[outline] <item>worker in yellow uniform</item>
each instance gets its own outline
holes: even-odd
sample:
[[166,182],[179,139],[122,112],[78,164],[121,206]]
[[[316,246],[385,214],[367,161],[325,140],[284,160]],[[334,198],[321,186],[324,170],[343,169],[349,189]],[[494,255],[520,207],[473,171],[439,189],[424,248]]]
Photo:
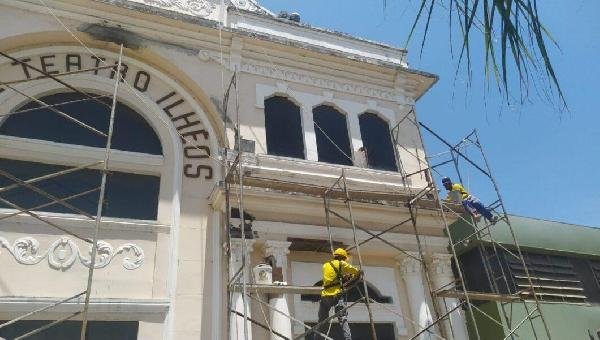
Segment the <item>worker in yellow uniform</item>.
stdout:
[[449,192],[448,199],[452,198],[451,197],[451,193],[456,193],[460,198],[461,202],[463,206],[467,212],[474,216],[478,213],[491,223],[497,222],[498,216],[493,215],[491,211],[484,206],[477,198],[469,194],[460,183],[453,183],[450,178],[446,177],[442,177],[442,183],[445,188]]
[[[350,329],[347,318],[347,311],[345,310],[344,291],[344,282],[352,281],[359,277],[361,272],[355,267],[346,262],[348,258],[346,250],[339,248],[335,250],[333,255],[334,259],[323,264],[322,270],[323,276],[323,289],[321,293],[321,297],[318,314],[319,324],[328,318],[331,307],[335,307],[334,309],[336,313],[340,312],[337,316],[338,320],[343,332],[344,340],[352,340]],[[326,323],[319,325],[317,331],[323,333]],[[316,339],[319,339],[318,334]]]

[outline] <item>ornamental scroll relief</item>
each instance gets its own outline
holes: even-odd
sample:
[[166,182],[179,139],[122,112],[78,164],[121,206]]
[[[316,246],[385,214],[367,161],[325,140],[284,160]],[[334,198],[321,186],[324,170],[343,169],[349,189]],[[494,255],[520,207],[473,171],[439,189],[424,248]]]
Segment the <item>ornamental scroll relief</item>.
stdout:
[[[15,258],[18,263],[26,265],[34,265],[39,263],[46,258],[51,268],[58,270],[65,270],[71,267],[77,259],[85,266],[89,268],[91,261],[90,257],[91,253],[91,244],[86,256],[82,254],[78,246],[69,237],[63,237],[53,242],[45,252],[40,252],[39,242],[35,239],[31,237],[25,237],[17,239],[12,246],[7,239],[0,237],[0,248],[6,248],[11,255]],[[140,267],[144,261],[144,253],[142,248],[132,243],[123,244],[115,250],[112,245],[104,241],[99,241],[98,244],[96,260],[94,268],[103,268],[109,265],[116,256],[123,253],[129,253],[130,255],[123,258],[122,263],[123,267],[128,270],[134,270]]]
[[[210,17],[216,9],[218,0],[134,0],[132,1],[140,2],[145,4],[162,8],[205,18]],[[258,5],[255,0],[233,0],[224,2],[228,5],[230,3],[237,8],[250,11],[259,12],[265,12],[265,10]]]
[[216,8],[216,4],[210,0],[133,0],[135,1],[162,8],[205,18],[209,16],[213,13]]

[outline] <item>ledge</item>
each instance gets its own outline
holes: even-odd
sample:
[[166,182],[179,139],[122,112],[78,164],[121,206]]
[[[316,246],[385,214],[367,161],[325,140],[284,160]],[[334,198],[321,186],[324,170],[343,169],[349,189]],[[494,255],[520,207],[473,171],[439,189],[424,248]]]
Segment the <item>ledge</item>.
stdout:
[[[131,299],[109,298],[93,298],[90,300],[89,313],[111,313],[126,314],[133,313],[138,314],[142,313],[161,314],[166,314],[171,306],[168,299]],[[64,298],[40,297],[4,297],[0,299],[0,310],[3,313],[26,313],[55,303]],[[61,304],[49,310],[48,313],[69,313],[81,310],[84,300],[83,296],[78,299]]]

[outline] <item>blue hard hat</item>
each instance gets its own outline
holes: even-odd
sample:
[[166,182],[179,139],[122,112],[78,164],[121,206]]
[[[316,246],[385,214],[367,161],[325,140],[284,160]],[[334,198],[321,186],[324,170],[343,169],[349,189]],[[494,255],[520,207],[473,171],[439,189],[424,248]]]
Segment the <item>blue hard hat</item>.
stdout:
[[449,177],[443,177],[442,179],[442,183],[451,183],[451,181]]

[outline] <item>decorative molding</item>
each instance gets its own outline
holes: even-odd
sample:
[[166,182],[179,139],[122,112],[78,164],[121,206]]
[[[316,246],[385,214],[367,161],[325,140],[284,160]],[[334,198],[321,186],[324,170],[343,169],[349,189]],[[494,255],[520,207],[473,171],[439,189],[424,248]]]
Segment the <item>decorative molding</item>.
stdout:
[[[238,238],[233,238],[235,239],[231,239],[231,250],[230,248],[232,262],[237,263],[241,263],[242,261],[242,249],[243,251],[242,243],[242,239]],[[252,253],[255,242],[255,240],[253,239],[246,239],[246,248],[247,254],[248,254]]]
[[395,258],[397,259],[401,274],[404,276],[415,275],[421,275],[422,271],[422,266],[421,261],[417,260],[419,256],[418,252],[407,252],[410,256],[403,254]]
[[259,6],[257,2],[253,0],[231,0],[231,3],[237,8],[250,11],[259,12],[265,12],[265,9],[260,6]]
[[275,257],[281,256],[285,256],[290,253],[289,246],[290,248],[291,242],[287,241],[270,240],[266,240],[268,241],[265,241],[265,255],[267,256],[271,256],[271,255]]
[[354,82],[345,82],[318,76],[306,72],[280,66],[269,65],[256,63],[251,63],[244,61],[241,65],[240,71],[256,75],[292,82],[298,83],[321,88],[363,96],[376,98],[391,101],[396,101],[399,97],[397,92],[380,87],[366,85]]
[[452,255],[448,254],[433,254],[433,255],[430,267],[430,271],[432,275],[436,276],[453,277],[453,274],[451,265],[452,259]]
[[[71,267],[75,263],[77,259],[85,266],[89,268],[91,261],[91,245],[86,257],[82,253],[77,245],[69,237],[63,237],[53,242],[45,252],[40,252],[40,248],[39,241],[32,237],[25,237],[17,239],[12,246],[7,239],[0,237],[0,248],[6,248],[18,263],[26,265],[34,265],[39,263],[46,258],[51,268],[58,270],[65,270]],[[132,243],[128,243],[121,246],[114,250],[113,246],[104,241],[99,241],[98,244],[95,268],[103,268],[108,266],[117,255],[127,252],[131,253],[134,257],[124,257],[122,263],[123,267],[128,270],[134,270],[140,267],[144,261],[144,253],[142,248]]]
[[290,252],[289,247],[291,246],[291,242],[287,241],[271,240],[265,240],[265,257],[273,256],[276,266],[282,268],[282,272],[284,281],[288,279],[287,273],[288,265],[288,255]]
[[216,9],[216,5],[213,1],[209,0],[136,0],[137,2],[141,2],[148,5],[159,7],[166,9],[202,17],[205,18],[209,17]]
[[[214,0],[132,0],[148,5],[153,6],[201,17],[206,18],[210,17],[216,10],[218,1]],[[248,11],[271,14],[266,9],[262,7],[254,0],[231,0],[230,3],[237,8]],[[228,6],[227,2],[224,6]]]
[[[239,57],[239,71],[251,74],[279,80],[277,84],[277,89],[282,93],[281,87],[286,89],[290,86],[286,82],[292,82],[324,89],[323,95],[325,99],[332,100],[335,94],[329,90],[389,101],[403,103],[409,100],[397,90],[392,90],[382,87],[349,81],[341,81],[330,78],[320,77],[311,72],[289,68],[279,65],[271,65],[254,62],[250,62],[246,59],[242,61]],[[237,60],[236,53],[221,56],[218,52],[206,50],[200,50],[197,57],[204,62],[212,61],[231,71],[234,70]],[[377,104],[376,103],[369,109],[377,109]]]

